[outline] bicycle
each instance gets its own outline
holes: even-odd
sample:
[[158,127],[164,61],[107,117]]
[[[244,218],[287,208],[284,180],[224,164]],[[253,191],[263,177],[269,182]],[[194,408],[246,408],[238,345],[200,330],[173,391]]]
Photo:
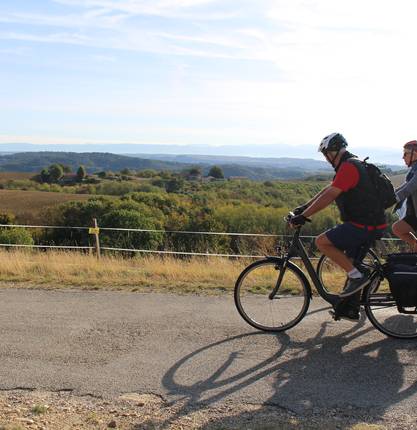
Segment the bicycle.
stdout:
[[[328,291],[320,278],[320,272],[315,270],[300,238],[301,227],[295,230],[288,252],[281,256],[268,256],[249,265],[241,273],[236,282],[234,292],[234,299],[238,312],[245,321],[253,327],[260,330],[270,332],[280,332],[290,329],[299,323],[306,315],[313,295],[309,280],[303,270],[290,260],[295,257],[300,257],[309,276],[319,295],[336,309],[341,304],[342,300],[339,295]],[[407,339],[417,338],[417,308],[406,313],[401,313],[398,309],[397,304],[384,279],[383,263],[376,256],[369,261],[363,262],[371,272],[370,277],[370,282],[362,291],[360,295],[360,305],[374,327],[386,335],[396,338]],[[368,248],[363,250],[362,255],[371,255]]]

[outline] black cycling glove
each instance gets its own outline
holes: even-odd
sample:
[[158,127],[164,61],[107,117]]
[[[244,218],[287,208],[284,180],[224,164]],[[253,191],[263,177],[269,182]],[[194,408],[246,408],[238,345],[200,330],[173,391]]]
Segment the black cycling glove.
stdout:
[[302,214],[307,208],[308,206],[309,205],[305,204],[303,205],[302,205],[298,207],[296,207],[293,211],[294,215],[298,215]]
[[300,214],[291,218],[290,223],[295,226],[300,226],[304,225],[307,221],[311,221],[309,219],[304,216]]

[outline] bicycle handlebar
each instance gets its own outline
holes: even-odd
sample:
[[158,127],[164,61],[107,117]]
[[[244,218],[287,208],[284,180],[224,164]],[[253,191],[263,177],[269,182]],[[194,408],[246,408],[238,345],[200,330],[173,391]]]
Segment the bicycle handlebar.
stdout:
[[[288,224],[292,224],[291,223],[292,218],[296,216],[294,213],[295,212],[290,211],[284,218],[284,219]],[[312,222],[312,220],[306,217],[305,216],[305,220],[308,222]],[[299,225],[294,227],[298,228],[300,228],[303,226],[301,225]]]
[[291,218],[295,216],[293,212],[291,211],[282,219],[288,223],[290,222]]

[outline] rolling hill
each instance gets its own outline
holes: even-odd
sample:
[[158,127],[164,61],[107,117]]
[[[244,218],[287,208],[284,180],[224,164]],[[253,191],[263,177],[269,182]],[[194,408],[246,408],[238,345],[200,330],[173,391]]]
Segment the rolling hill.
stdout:
[[210,167],[216,164],[222,167],[226,177],[235,176],[242,176],[256,180],[287,179],[301,179],[316,173],[330,173],[330,169],[325,169],[324,163],[316,160],[285,159],[266,159],[264,163],[262,159],[251,159],[247,157],[223,157],[183,158],[188,162],[178,162],[179,158],[172,160],[163,160],[144,158],[108,153],[93,152],[89,153],[63,152],[56,152],[47,151],[43,152],[23,152],[11,154],[0,155],[0,172],[40,172],[43,168],[55,163],[67,164],[75,171],[79,165],[84,165],[88,173],[103,171],[119,171],[125,168],[136,170],[152,169],[159,170],[180,171],[195,166],[200,166],[204,174],[208,173]]

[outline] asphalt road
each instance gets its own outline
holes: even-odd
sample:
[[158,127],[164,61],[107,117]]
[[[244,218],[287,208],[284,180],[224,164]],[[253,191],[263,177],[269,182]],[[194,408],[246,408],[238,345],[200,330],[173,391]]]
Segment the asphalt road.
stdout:
[[386,413],[417,415],[417,368],[416,361],[417,341],[400,341],[385,337],[364,320],[357,324],[331,321],[325,303],[315,297],[305,320],[285,334],[273,335],[256,332],[239,317],[230,296],[216,297],[111,292],[59,291],[4,289],[0,291],[0,389],[35,389],[55,391],[70,390],[79,395],[89,394],[106,397],[133,392],[158,394],[169,402],[181,399],[194,406],[239,402],[274,405],[297,412],[334,408],[362,410],[376,416]]

